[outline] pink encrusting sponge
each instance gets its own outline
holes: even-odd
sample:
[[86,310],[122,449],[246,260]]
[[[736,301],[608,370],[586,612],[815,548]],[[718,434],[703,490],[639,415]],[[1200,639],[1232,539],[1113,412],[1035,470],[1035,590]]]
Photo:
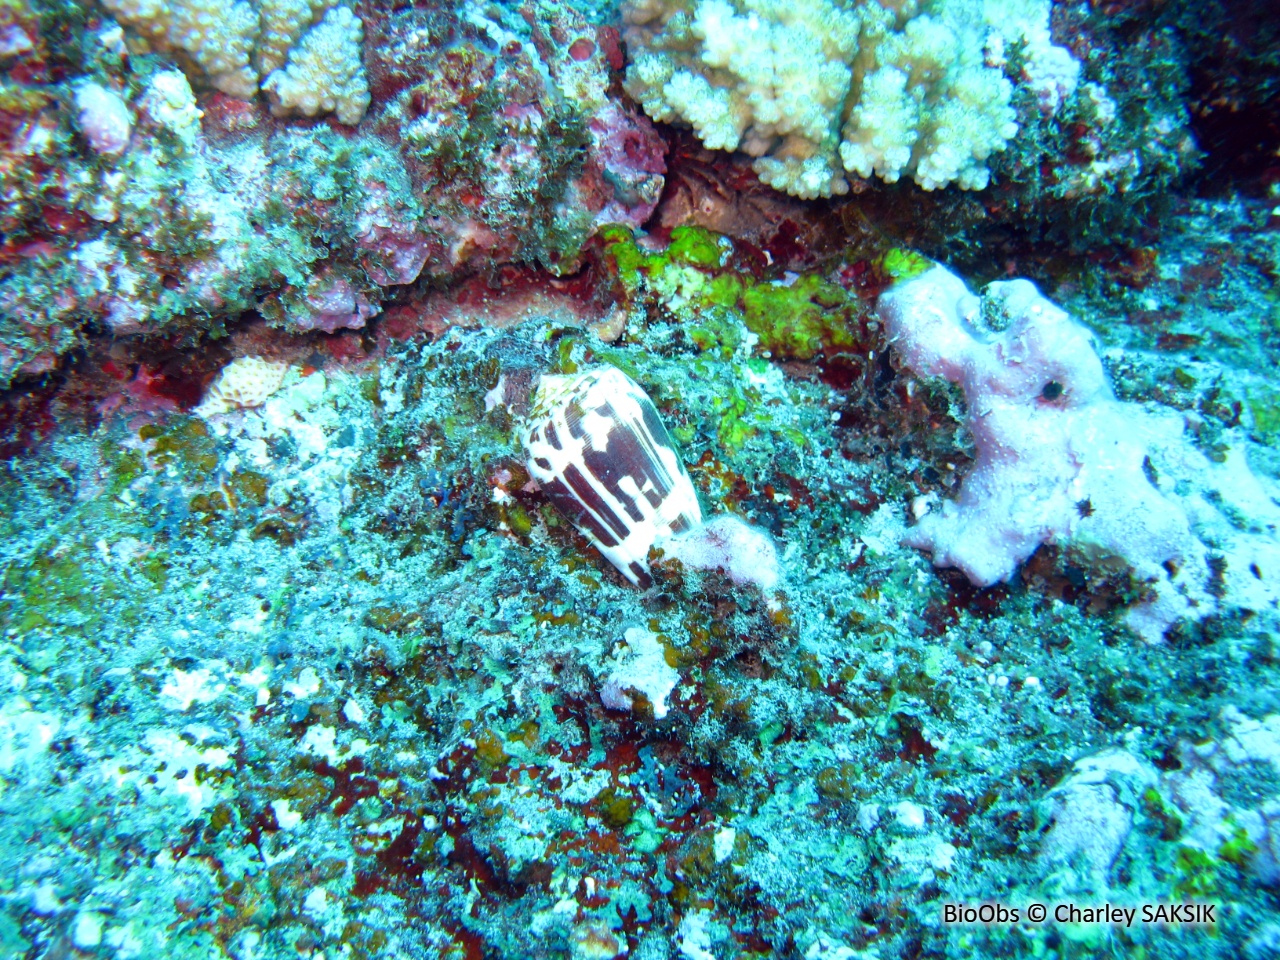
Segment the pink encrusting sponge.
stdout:
[[[1260,528],[1280,524],[1280,514],[1239,455],[1214,464],[1187,439],[1185,418],[1165,409],[1116,400],[1088,330],[1024,280],[991,283],[979,297],[949,270],[938,265],[882,294],[878,308],[896,351],[916,375],[942,377],[961,386],[969,412],[965,423],[977,448],[977,462],[962,482],[958,496],[930,512],[923,502],[904,542],[932,553],[934,565],[960,568],[974,584],[984,586],[1008,579],[1040,544],[1072,545],[1091,555],[1122,557],[1148,589],[1147,596],[1130,609],[1126,623],[1145,640],[1156,642],[1179,617],[1202,618],[1220,604],[1256,609],[1276,603],[1276,585],[1260,578],[1259,569],[1274,569],[1270,540],[1233,522],[1232,513],[1254,517]],[[1216,595],[1209,590],[1211,542],[1223,582]]]

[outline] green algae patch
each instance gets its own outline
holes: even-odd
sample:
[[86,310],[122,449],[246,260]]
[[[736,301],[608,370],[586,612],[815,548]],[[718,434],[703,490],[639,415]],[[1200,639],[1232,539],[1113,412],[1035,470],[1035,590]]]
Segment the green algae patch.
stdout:
[[1175,865],[1176,880],[1173,886],[1173,893],[1180,898],[1201,899],[1212,897],[1219,891],[1218,872],[1220,861],[1211,854],[1198,848],[1184,845],[1179,847]]
[[239,471],[232,475],[229,481],[229,488],[235,500],[233,506],[263,507],[266,503],[269,484],[269,479],[262,474],[254,471]]
[[880,274],[894,282],[905,282],[922,275],[933,266],[932,262],[917,252],[903,248],[894,248],[885,253],[879,262]]
[[[730,360],[741,345],[743,338],[742,324],[725,309],[706,310],[697,323],[687,328],[686,332],[691,342],[703,353],[710,353],[723,360]],[[725,304],[716,303],[716,306],[735,306],[741,294],[742,286],[735,276],[723,276],[712,281],[712,285],[719,285],[722,290],[731,285],[732,302]],[[721,281],[730,281],[729,285],[721,284]]]
[[708,305],[728,308],[735,307],[740,303],[744,287],[744,281],[739,277],[732,274],[724,274],[713,278],[706,284],[704,295],[705,300]]
[[609,225],[600,230],[599,235],[603,243],[606,262],[628,292],[632,293],[639,289],[642,278],[658,281],[673,268],[690,267],[705,271],[718,270],[728,262],[733,250],[730,240],[703,228],[692,226],[677,227],[672,232],[668,246],[662,251],[646,251],[638,245],[630,229],[620,225]]
[[24,568],[11,566],[3,581],[4,596],[14,600],[0,608],[0,616],[22,633],[55,625],[65,628],[84,625],[96,614],[96,592],[86,572],[86,558],[82,549],[52,549],[36,557]]
[[0,577],[0,622],[22,634],[38,631],[54,631],[61,634],[91,637],[100,634],[106,620],[127,624],[135,623],[142,613],[140,605],[154,598],[168,576],[168,565],[162,554],[150,553],[135,560],[126,568],[118,569],[101,559],[101,547],[85,542],[64,542],[47,547],[21,564],[11,564]]
[[[667,248],[652,252],[642,249],[627,228],[612,225],[601,232],[606,266],[615,274],[626,298],[634,300],[646,292],[687,323],[687,335],[699,350],[714,352],[728,360],[741,344],[740,322],[758,338],[758,351],[777,359],[810,360],[857,346],[859,304],[855,297],[817,273],[787,275],[782,279],[763,280],[737,260],[731,240],[699,227],[683,226],[673,230]],[[918,262],[927,268],[928,260],[902,251],[900,256],[892,259],[897,269]]]
[[604,823],[612,830],[623,830],[631,824],[636,814],[636,806],[634,798],[628,795],[620,793],[615,787],[609,787],[596,797],[596,801],[599,805],[600,816]]
[[154,441],[150,451],[151,460],[159,467],[172,467],[186,479],[197,484],[208,483],[220,466],[216,440],[210,434],[204,422],[196,417],[180,417],[166,427],[156,424],[147,424],[140,429],[139,438],[144,441]]
[[753,411],[754,405],[749,397],[734,384],[729,386],[727,395],[714,399],[714,413],[716,417],[716,437],[721,447],[731,454],[738,452],[748,440],[759,432],[757,427],[746,419]]
[[1257,852],[1259,848],[1243,827],[1237,827],[1232,835],[1219,846],[1218,855],[1221,859],[1238,867],[1244,867]]
[[120,446],[112,441],[100,443],[99,452],[106,470],[107,480],[107,490],[110,496],[115,497],[123,493],[129,486],[146,472],[146,462],[141,452],[135,449]]
[[811,273],[798,277],[789,283],[778,282],[757,284],[743,291],[742,299],[743,316],[747,327],[760,338],[760,346],[776,357],[786,359],[810,360],[829,349],[848,349],[857,343],[852,333],[852,315],[847,295],[841,288]]
[[1261,385],[1249,390],[1247,399],[1248,407],[1253,419],[1253,432],[1260,441],[1274,447],[1280,439],[1280,392],[1269,385]]
[[1237,826],[1232,834],[1221,843],[1215,853],[1188,845],[1180,845],[1175,856],[1173,894],[1182,899],[1204,900],[1217,897],[1234,873],[1246,867],[1259,849],[1243,827]]
[[599,234],[604,246],[604,258],[612,274],[616,276],[626,292],[630,295],[638,291],[643,274],[653,261],[651,256],[640,250],[628,228],[617,225],[610,225],[600,229]]
[[692,226],[681,226],[672,230],[671,239],[666,254],[672,261],[699,267],[714,269],[722,266],[733,248],[727,238],[720,237],[703,228]]

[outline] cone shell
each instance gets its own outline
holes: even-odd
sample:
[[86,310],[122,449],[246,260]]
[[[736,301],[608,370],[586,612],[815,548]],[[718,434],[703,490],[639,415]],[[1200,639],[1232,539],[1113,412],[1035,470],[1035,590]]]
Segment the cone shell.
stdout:
[[555,505],[632,583],[646,588],[651,582],[647,560],[650,547],[667,537],[688,531],[701,523],[701,513],[695,490],[653,402],[637,383],[617,368],[603,366],[566,376],[545,375],[541,378],[523,436],[530,474]]

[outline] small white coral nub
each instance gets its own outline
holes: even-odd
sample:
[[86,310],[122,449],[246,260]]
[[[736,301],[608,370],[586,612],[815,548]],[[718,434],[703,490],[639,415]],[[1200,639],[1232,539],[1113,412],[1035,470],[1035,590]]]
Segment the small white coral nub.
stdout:
[[655,719],[662,720],[669,712],[667,698],[679,683],[680,675],[666,660],[666,651],[658,637],[644,627],[631,627],[625,630],[625,655],[615,654],[619,662],[609,675],[601,692],[601,700],[605,707],[612,710],[633,711],[636,701],[629,691],[642,693],[649,701]]
[[194,411],[197,415],[206,418],[235,410],[261,406],[267,399],[279,389],[289,368],[287,364],[270,362],[258,357],[242,357],[233,361],[224,368]]

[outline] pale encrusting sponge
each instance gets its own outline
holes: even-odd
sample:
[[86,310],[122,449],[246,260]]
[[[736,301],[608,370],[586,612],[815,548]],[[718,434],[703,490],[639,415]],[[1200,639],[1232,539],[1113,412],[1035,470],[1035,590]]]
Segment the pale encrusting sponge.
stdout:
[[1123,558],[1146,588],[1146,596],[1131,606],[1125,622],[1143,639],[1156,643],[1179,617],[1199,620],[1223,609],[1267,610],[1277,603],[1276,585],[1263,571],[1275,569],[1274,531],[1280,527],[1280,512],[1239,450],[1224,451],[1216,463],[1194,445],[1187,416],[1176,411],[1117,400],[1089,330],[1023,280],[993,282],[978,296],[945,267],[937,266],[883,294],[878,311],[905,366],[920,376],[940,376],[961,386],[969,412],[967,422],[978,456],[955,497],[934,510],[923,500],[905,543],[931,552],[935,565],[957,567],[980,587],[1008,580],[1042,543],[1074,547],[1089,556]]

